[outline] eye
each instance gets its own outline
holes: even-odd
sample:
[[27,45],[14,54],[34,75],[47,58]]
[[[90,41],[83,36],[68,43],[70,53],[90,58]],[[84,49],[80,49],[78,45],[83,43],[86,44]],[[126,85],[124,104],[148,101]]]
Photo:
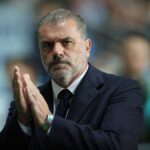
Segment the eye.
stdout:
[[49,42],[45,41],[46,42],[42,42],[41,45],[41,49],[45,51],[51,50],[53,48],[54,44],[53,42]]
[[64,47],[71,47],[73,44],[74,43],[70,40],[63,40],[62,43]]

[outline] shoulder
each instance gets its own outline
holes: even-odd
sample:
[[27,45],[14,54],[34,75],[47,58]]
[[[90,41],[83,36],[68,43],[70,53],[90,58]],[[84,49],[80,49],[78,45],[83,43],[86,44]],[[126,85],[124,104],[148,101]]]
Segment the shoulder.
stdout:
[[94,77],[94,78],[96,77],[100,79],[98,80],[102,80],[106,85],[112,85],[110,84],[118,85],[123,83],[126,84],[131,84],[135,85],[135,84],[139,86],[139,83],[135,80],[129,78],[114,74],[109,73],[102,71],[99,69],[98,69],[90,64],[89,70],[91,70],[88,72],[92,72],[91,73]]
[[117,86],[121,85],[128,86],[140,86],[138,82],[135,80],[125,77],[117,75],[104,72],[101,72],[103,77],[103,79],[106,85],[111,86],[109,85]]
[[108,88],[108,89],[115,90],[120,90],[118,91],[125,89],[123,90],[138,89],[136,90],[141,91],[141,88],[139,83],[135,80],[125,77],[109,73],[105,72],[102,71],[92,66],[90,67],[92,67],[91,72],[93,72],[93,75],[96,80],[97,77],[97,82],[102,82],[104,86]]
[[111,93],[111,98],[113,103],[123,102],[127,103],[131,106],[133,106],[137,105],[141,107],[143,104],[142,94],[142,90],[140,84],[135,80],[129,79],[129,78],[116,75],[106,73],[102,72],[105,86],[107,86],[107,91],[108,89]]

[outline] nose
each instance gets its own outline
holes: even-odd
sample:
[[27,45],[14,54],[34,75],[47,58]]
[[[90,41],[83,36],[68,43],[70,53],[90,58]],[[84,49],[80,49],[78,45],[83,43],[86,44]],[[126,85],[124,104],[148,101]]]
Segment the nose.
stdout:
[[64,54],[64,48],[60,42],[58,42],[54,43],[53,51],[55,53],[53,54],[62,55]]

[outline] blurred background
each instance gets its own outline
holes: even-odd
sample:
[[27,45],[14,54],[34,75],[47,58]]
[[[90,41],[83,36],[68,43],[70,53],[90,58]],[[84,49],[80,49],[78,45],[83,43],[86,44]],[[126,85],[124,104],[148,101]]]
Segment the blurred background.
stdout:
[[37,86],[47,81],[48,77],[43,68],[41,62],[38,47],[36,36],[36,25],[39,20],[46,12],[51,11],[56,8],[69,8],[82,16],[86,20],[88,28],[88,34],[92,41],[92,47],[90,61],[94,65],[101,70],[106,72],[128,77],[136,80],[140,83],[142,88],[145,123],[142,133],[139,140],[139,150],[150,150],[150,0],[0,0],[0,80],[0,129],[1,131],[5,123],[10,103],[13,99],[12,90],[12,78],[14,65],[20,66],[22,73],[26,72],[30,74],[32,79]]

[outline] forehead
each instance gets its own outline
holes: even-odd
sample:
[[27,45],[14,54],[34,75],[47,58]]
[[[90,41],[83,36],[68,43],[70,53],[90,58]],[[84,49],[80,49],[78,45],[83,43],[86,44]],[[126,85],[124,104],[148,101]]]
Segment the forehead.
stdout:
[[55,38],[65,38],[66,36],[69,37],[81,37],[81,32],[78,30],[77,25],[75,21],[71,19],[67,20],[66,20],[58,24],[55,24],[45,23],[40,26],[38,30],[38,37],[39,39],[48,38],[54,39]]

